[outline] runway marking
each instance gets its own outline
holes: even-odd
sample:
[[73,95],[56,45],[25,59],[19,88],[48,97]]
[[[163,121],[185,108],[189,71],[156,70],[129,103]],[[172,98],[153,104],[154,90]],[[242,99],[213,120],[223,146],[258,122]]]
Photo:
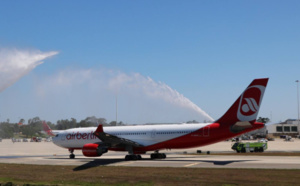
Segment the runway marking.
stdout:
[[190,164],[184,165],[184,167],[190,167],[198,164],[200,163],[194,163]]

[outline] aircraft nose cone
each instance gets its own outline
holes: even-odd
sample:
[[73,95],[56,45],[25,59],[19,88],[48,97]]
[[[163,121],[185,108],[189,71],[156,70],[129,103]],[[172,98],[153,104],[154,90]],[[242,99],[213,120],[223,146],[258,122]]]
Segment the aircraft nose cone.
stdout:
[[52,138],[52,142],[56,145],[61,146],[59,142],[60,138],[59,139],[59,134],[58,134]]
[[53,137],[52,140],[52,141],[55,145],[57,142],[57,137]]

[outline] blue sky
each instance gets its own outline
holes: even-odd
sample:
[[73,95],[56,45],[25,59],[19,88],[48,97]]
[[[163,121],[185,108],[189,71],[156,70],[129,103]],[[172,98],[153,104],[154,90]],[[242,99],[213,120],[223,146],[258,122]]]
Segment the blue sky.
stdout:
[[[52,121],[74,117],[80,120],[89,115],[103,116],[109,120],[114,120],[113,98],[108,92],[97,98],[100,89],[96,90],[86,84],[97,86],[93,81],[102,81],[96,77],[107,79],[98,84],[104,86],[108,79],[117,77],[108,73],[110,71],[114,74],[121,74],[132,78],[137,73],[143,76],[138,80],[133,80],[139,84],[149,77],[156,83],[162,82],[186,97],[215,119],[221,116],[254,78],[269,77],[270,79],[259,115],[271,118],[275,122],[289,118],[297,118],[297,92],[295,80],[300,79],[300,11],[300,1],[170,1],[0,1],[0,49],[37,50],[44,52],[57,51],[58,54],[46,60],[0,94],[2,104],[0,120],[8,118],[14,121],[21,117],[27,119],[37,116]],[[122,89],[126,96],[119,92],[119,119],[131,123],[158,122],[183,122],[186,117],[171,118],[185,112],[178,107],[167,107],[154,114],[157,107],[162,107],[160,99],[144,101],[148,97],[139,97],[137,101],[128,101],[131,93]],[[51,87],[45,83],[51,84],[61,74],[69,74],[69,77],[92,69],[91,79],[69,87],[79,95],[52,92],[55,98],[36,101],[36,91],[42,88],[51,90],[61,88],[56,86]],[[95,98],[95,105],[101,104],[101,108],[91,106],[100,112],[85,112],[80,106],[90,107],[81,95]],[[65,107],[71,101],[77,102],[76,106]],[[149,107],[140,114],[139,109]],[[49,110],[42,107],[49,104]],[[71,77],[77,82],[79,77]]]

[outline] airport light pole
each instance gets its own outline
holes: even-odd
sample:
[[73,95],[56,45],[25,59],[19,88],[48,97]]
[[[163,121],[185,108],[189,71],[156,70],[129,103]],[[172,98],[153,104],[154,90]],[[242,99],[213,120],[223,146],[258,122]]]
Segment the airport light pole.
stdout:
[[297,99],[298,113],[298,133],[299,131],[299,80],[294,81],[297,83]]
[[116,95],[116,125],[117,127],[118,115],[118,95]]

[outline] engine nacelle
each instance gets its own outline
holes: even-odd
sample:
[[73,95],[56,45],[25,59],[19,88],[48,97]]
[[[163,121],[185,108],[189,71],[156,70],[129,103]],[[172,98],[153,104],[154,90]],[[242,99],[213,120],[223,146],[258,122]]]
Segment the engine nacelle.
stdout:
[[91,157],[95,157],[100,156],[108,151],[108,148],[104,146],[102,146],[98,144],[94,144],[90,143],[91,144],[85,144],[82,149],[82,152],[84,156]]

